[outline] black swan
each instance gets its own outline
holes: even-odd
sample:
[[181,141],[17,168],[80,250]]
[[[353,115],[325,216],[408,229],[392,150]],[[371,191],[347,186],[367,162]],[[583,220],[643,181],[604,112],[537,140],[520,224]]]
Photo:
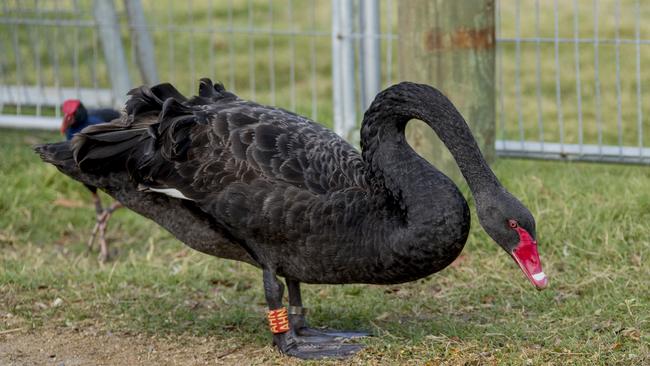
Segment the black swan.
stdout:
[[[65,136],[67,140],[71,140],[74,135],[89,126],[101,123],[109,122],[120,117],[120,112],[116,110],[108,108],[96,109],[87,109],[79,99],[67,99],[62,105],[61,109],[64,116],[60,129],[61,133]],[[91,237],[88,242],[88,247],[92,248],[95,238],[99,235],[99,244],[100,248],[99,261],[107,261],[109,257],[108,245],[105,236],[108,221],[115,210],[121,207],[120,203],[116,201],[106,208],[103,207],[101,200],[97,192],[97,187],[86,184],[86,188],[90,190],[94,202],[96,218],[96,223],[92,231]]]
[[[341,284],[350,283],[392,284],[420,279],[445,268],[459,255],[467,239],[470,226],[470,212],[466,201],[452,181],[421,157],[406,143],[404,129],[409,119],[418,118],[432,127],[454,156],[474,196],[481,226],[511,256],[538,290],[548,284],[538,257],[534,218],[528,210],[502,186],[485,161],[465,121],[455,107],[443,94],[431,86],[404,82],[380,92],[364,116],[361,132],[361,154],[332,131],[298,114],[240,99],[208,79],[201,79],[199,95],[188,100],[169,84],[133,89],[122,119],[86,128],[70,142],[35,146],[43,159],[74,179],[100,187],[127,207],[157,222],[188,246],[211,255],[247,262],[262,269],[265,294],[269,309],[268,317],[275,344],[283,353],[301,358],[346,357],[362,348],[342,340],[365,334],[310,328],[306,324],[299,283]],[[290,305],[286,309],[282,302],[284,287],[276,276],[285,277]]]

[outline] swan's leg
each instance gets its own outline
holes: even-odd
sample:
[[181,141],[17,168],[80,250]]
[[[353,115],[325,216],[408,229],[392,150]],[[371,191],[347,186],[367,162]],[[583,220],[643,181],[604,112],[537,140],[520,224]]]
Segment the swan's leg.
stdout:
[[359,338],[369,336],[371,335],[366,332],[352,331],[343,331],[331,329],[317,329],[309,327],[305,317],[306,311],[302,304],[300,285],[298,281],[287,279],[286,281],[288,289],[289,299],[289,320],[296,334],[302,337],[325,337],[348,338]]
[[323,340],[313,341],[297,336],[289,321],[286,308],[283,307],[282,300],[284,287],[272,271],[265,269],[263,272],[263,280],[266,300],[269,308],[269,325],[273,334],[273,342],[279,349],[282,353],[303,359],[340,358],[348,357],[359,351],[362,347],[359,345],[336,342],[331,337],[332,342],[328,342]]

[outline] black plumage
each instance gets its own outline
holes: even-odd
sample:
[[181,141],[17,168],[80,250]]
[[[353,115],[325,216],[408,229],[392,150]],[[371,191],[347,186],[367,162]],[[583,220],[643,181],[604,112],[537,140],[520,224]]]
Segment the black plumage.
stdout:
[[[361,132],[362,154],[332,131],[308,119],[282,109],[243,100],[207,79],[202,79],[198,96],[186,99],[168,83],[131,90],[125,116],[109,124],[96,125],[83,130],[69,145],[64,143],[37,147],[43,158],[77,180],[96,185],[137,212],[156,221],[189,246],[209,254],[250,263],[263,269],[266,295],[271,310],[281,306],[282,286],[274,276],[284,276],[289,286],[290,306],[301,307],[298,283],[364,283],[387,284],[416,280],[447,267],[458,255],[467,240],[471,216],[466,201],[452,181],[415,153],[405,140],[404,129],[408,121],[415,117],[428,123],[452,152],[476,199],[479,217],[487,232],[509,253],[521,242],[515,231],[506,224],[513,219],[535,239],[535,221],[526,208],[503,188],[486,163],[462,117],[445,96],[430,86],[405,82],[382,91],[365,114]],[[327,347],[305,348],[301,346],[310,343],[299,335],[311,335],[302,314],[291,314],[293,331],[273,338],[283,352],[301,357],[340,356],[354,352],[359,348],[327,341]]]

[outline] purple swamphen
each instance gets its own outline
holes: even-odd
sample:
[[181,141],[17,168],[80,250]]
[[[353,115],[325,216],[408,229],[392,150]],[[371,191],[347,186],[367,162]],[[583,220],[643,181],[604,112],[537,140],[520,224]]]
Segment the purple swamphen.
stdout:
[[[116,110],[108,108],[98,109],[86,109],[79,99],[70,99],[65,101],[62,106],[62,112],[64,116],[60,130],[65,135],[67,140],[70,140],[76,133],[80,132],[85,128],[92,125],[109,122],[120,117],[120,112]],[[88,243],[89,248],[92,248],[95,238],[99,235],[100,251],[99,257],[101,261],[106,261],[109,257],[108,246],[105,237],[105,233],[108,220],[115,210],[122,207],[120,203],[116,201],[107,208],[104,208],[95,186],[84,184],[91,192],[93,197],[96,214],[96,223]]]

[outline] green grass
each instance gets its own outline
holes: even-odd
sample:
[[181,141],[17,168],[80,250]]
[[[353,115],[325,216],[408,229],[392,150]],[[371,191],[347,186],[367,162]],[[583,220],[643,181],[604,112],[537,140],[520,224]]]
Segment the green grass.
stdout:
[[[646,264],[650,255],[650,191],[650,169],[625,166],[510,160],[500,160],[493,166],[505,185],[526,203],[537,218],[541,254],[551,282],[550,289],[537,293],[508,256],[491,241],[477,224],[476,218],[460,262],[426,279],[397,286],[348,285],[344,286],[305,286],[305,298],[313,324],[352,329],[369,329],[378,336],[364,341],[369,347],[353,361],[361,364],[436,363],[461,364],[536,364],[564,362],[571,364],[642,364],[650,361],[650,267]],[[93,211],[86,189],[41,162],[29,147],[36,142],[57,140],[59,136],[48,133],[2,130],[0,137],[0,250],[0,330],[23,328],[38,332],[44,329],[74,329],[94,326],[106,331],[183,339],[196,335],[262,349],[269,341],[264,322],[264,303],[260,272],[248,265],[212,258],[183,246],[155,224],[125,210],[117,212],[109,227],[109,242],[120,251],[114,261],[102,266],[86,249],[85,242],[93,223]],[[63,300],[63,307],[50,306],[57,297]]]

